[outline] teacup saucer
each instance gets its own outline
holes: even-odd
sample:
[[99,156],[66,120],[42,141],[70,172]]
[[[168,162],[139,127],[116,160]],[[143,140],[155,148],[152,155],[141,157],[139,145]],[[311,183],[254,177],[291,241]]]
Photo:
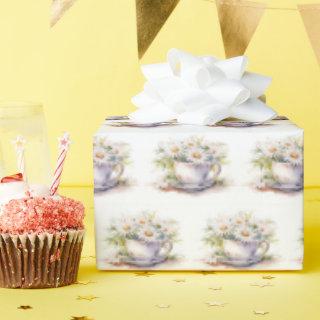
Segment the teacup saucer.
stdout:
[[125,263],[132,265],[134,265],[140,267],[151,267],[157,264],[164,262],[169,257],[155,257],[151,259],[137,259],[133,257],[129,257],[131,258],[126,259]]
[[211,187],[214,185],[215,181],[212,180],[208,181],[204,181],[204,182],[200,184],[186,184],[178,181],[174,183],[171,184],[172,187],[178,189],[184,190],[190,192],[202,191],[203,190]]
[[298,185],[286,184],[282,184],[277,182],[269,185],[270,188],[279,190],[285,192],[290,192],[301,191],[303,189],[303,185]]
[[96,185],[94,186],[94,190],[95,192],[99,192],[106,191],[118,185],[119,182],[118,181],[116,182],[111,184],[101,185]]
[[242,260],[225,257],[220,257],[222,258],[218,258],[218,262],[225,265],[228,265],[236,267],[247,267],[258,263],[262,261],[263,259],[263,257],[259,257],[251,258],[247,260]]

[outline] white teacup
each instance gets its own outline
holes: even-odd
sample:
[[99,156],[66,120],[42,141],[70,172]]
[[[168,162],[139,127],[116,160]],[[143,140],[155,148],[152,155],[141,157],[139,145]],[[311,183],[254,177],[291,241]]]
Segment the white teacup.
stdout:
[[298,186],[302,186],[303,178],[303,169],[302,165],[298,165],[294,166],[292,164],[283,162],[279,162],[273,161],[272,164],[272,173],[277,182],[283,185]]
[[94,169],[94,181],[95,189],[98,190],[106,190],[113,187],[118,184],[120,178],[124,170],[124,168],[122,164],[117,164],[113,165],[106,163],[102,163],[104,164],[95,164]]
[[132,264],[144,266],[153,265],[165,261],[168,257],[168,256],[172,249],[172,243],[169,241],[161,241],[145,242],[140,240],[128,239],[126,241],[126,248],[131,260],[127,262]]
[[224,253],[228,260],[227,263],[240,266],[246,266],[261,261],[269,249],[269,243],[265,241],[257,242],[259,241],[244,242],[233,240],[223,240],[223,249]]
[[175,176],[182,184],[187,185],[199,186],[205,184],[213,183],[221,172],[221,167],[219,163],[209,164],[198,164],[182,162],[175,162],[174,165]]

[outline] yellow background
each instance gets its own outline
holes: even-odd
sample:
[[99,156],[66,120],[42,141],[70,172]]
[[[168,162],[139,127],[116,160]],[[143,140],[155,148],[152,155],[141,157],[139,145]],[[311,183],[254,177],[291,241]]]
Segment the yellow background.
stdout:
[[[175,47],[187,50],[197,54],[211,54],[223,58],[224,53],[215,3],[203,0],[181,0],[174,11],[141,61],[138,60],[136,40],[135,0],[78,0],[53,29],[49,29],[49,0],[1,1],[0,9],[0,99],[6,99],[40,101],[45,105],[53,164],[56,156],[56,138],[64,130],[70,131],[74,141],[63,176],[63,183],[70,185],[92,185],[91,140],[93,134],[106,116],[124,114],[135,109],[130,102],[130,98],[141,89],[144,81],[138,64],[164,61],[168,48]],[[267,93],[268,102],[282,115],[286,115],[299,125],[305,129],[305,161],[306,167],[305,182],[307,186],[320,185],[320,170],[317,170],[320,159],[320,150],[318,140],[320,133],[319,119],[320,113],[320,69],[306,33],[299,12],[295,10],[276,10],[268,9],[265,13],[246,53],[250,59],[250,70],[274,77],[273,82]],[[295,8],[295,4],[307,3],[311,0],[288,1],[270,0],[265,2],[271,7]]]

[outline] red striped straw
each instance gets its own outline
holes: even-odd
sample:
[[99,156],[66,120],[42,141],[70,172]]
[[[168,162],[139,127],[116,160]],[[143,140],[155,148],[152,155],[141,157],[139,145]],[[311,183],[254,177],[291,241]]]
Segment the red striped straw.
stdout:
[[69,149],[70,143],[69,133],[65,132],[62,137],[59,138],[59,154],[55,171],[54,172],[54,176],[53,181],[50,188],[50,193],[51,195],[55,195],[59,187],[64,164],[66,157],[68,149]]

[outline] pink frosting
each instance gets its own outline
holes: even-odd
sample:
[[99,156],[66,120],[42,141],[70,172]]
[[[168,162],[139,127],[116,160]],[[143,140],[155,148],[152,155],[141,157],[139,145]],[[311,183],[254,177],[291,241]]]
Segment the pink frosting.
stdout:
[[3,233],[17,234],[30,233],[34,232],[39,233],[45,232],[54,233],[58,231],[63,231],[67,229],[83,229],[84,207],[81,202],[68,198],[60,196],[55,196],[53,197],[28,197],[20,199],[14,199],[8,202],[3,208],[0,215],[0,232]]

